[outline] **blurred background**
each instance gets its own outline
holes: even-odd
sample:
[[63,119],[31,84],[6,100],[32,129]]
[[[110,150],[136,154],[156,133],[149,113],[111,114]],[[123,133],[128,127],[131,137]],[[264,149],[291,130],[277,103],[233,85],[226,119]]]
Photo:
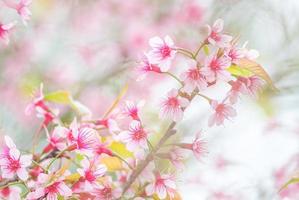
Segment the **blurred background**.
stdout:
[[[175,86],[175,82],[167,78],[162,80],[154,75],[142,82],[136,82],[136,75],[133,70],[142,53],[148,50],[148,39],[154,36],[170,35],[178,46],[195,49],[204,37],[203,25],[212,24],[218,17],[225,20],[225,31],[240,38],[240,43],[249,42],[248,47],[259,50],[260,55],[258,61],[272,77],[280,93],[274,93],[266,87],[260,98],[256,100],[243,97],[237,106],[238,117],[218,128],[207,128],[207,118],[209,114],[209,106],[201,101],[196,101],[192,110],[187,110],[186,117],[179,127],[179,131],[186,141],[192,140],[197,132],[202,130],[207,146],[208,154],[199,162],[190,157],[183,172],[179,176],[179,190],[183,199],[190,200],[206,199],[217,200],[248,200],[273,199],[294,200],[299,199],[299,188],[298,183],[279,193],[279,187],[299,171],[299,59],[299,1],[295,0],[130,0],[34,0],[30,7],[32,18],[25,27],[15,12],[0,5],[0,23],[19,22],[10,33],[10,45],[0,45],[0,135],[9,134],[22,149],[30,148],[32,136],[40,124],[40,120],[24,114],[24,109],[31,99],[33,91],[43,82],[45,91],[68,90],[77,99],[92,110],[94,118],[100,117],[126,84],[129,86],[125,99],[143,99],[147,102],[142,114],[148,127],[158,132],[160,128],[156,103],[171,88]],[[61,111],[66,117],[68,111]],[[147,87],[150,80],[152,87]]]

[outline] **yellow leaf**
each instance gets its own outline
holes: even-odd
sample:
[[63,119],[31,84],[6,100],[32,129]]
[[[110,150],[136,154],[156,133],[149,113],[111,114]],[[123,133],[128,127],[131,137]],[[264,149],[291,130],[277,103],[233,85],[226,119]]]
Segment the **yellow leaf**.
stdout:
[[119,158],[115,157],[102,157],[101,159],[101,163],[105,164],[109,172],[110,171],[114,171],[123,169],[122,162]]
[[232,65],[227,69],[232,75],[244,77],[249,77],[253,75],[253,73],[247,69],[241,67],[236,65]]
[[76,173],[72,174],[66,177],[65,180],[71,182],[75,182],[79,180],[81,176],[80,175],[79,173]]
[[280,192],[288,187],[289,185],[294,184],[299,184],[299,177],[295,177],[291,179],[289,181],[283,185],[279,191]]
[[261,78],[266,81],[270,88],[274,90],[274,91],[278,91],[278,90],[274,85],[272,80],[265,70],[264,70],[262,66],[255,62],[245,58],[243,58],[238,60],[238,65],[241,67],[246,69],[250,71]]
[[71,101],[71,97],[68,91],[57,91],[47,94],[44,96],[45,100],[50,101],[55,103],[66,104],[70,104],[72,100]]
[[110,146],[109,145],[109,149],[110,149],[115,153],[123,158],[125,158],[132,157],[133,155],[133,153],[127,150],[124,144],[119,142],[112,142]]

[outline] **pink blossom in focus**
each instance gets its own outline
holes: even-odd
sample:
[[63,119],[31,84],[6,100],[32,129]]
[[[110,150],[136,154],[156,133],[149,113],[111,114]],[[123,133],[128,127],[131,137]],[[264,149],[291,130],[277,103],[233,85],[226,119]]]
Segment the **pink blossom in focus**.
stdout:
[[164,199],[168,196],[167,195],[171,198],[174,196],[174,192],[176,188],[176,186],[173,175],[168,174],[164,174],[160,175],[161,174],[157,173],[153,182],[146,186],[145,190],[147,195],[151,196],[154,194],[156,194],[160,199]]
[[131,101],[127,101],[126,100],[125,105],[123,109],[123,112],[122,112],[125,116],[129,116],[130,117],[134,120],[138,120],[138,121],[140,120],[139,115],[140,108],[143,107],[144,103],[144,101],[141,101],[137,103],[137,104]]
[[[5,154],[8,152],[4,152],[0,159],[0,166],[2,173],[2,177],[4,178],[8,178],[8,179],[12,178],[16,175],[22,180],[27,180],[28,178],[28,171],[25,169],[30,166],[32,161],[32,156],[30,155],[21,155],[19,150],[16,148],[9,148],[9,150],[8,154]],[[15,146],[10,143],[11,139],[7,136],[5,136],[6,140],[10,142],[5,144],[9,147],[12,147]]]
[[130,123],[130,125],[129,129],[130,130],[121,132],[119,135],[120,140],[127,144],[126,145],[127,149],[133,152],[136,151],[138,151],[138,148],[145,149],[147,149],[148,148],[147,143],[147,138],[148,134],[143,128],[140,122],[135,120]]
[[217,19],[214,23],[212,27],[211,28],[208,24],[208,40],[210,44],[215,45],[221,48],[226,47],[230,44],[229,43],[232,39],[232,37],[228,35],[224,34],[221,33],[223,29],[223,23],[224,23],[222,19]]
[[161,73],[161,71],[160,67],[155,64],[150,63],[149,59],[148,61],[148,56],[146,55],[145,54],[142,58],[141,62],[139,64],[136,68],[136,70],[138,74],[138,76],[137,81],[141,81],[142,80],[146,77],[149,72]]
[[167,96],[163,101],[161,105],[160,113],[160,117],[163,118],[168,118],[173,120],[177,122],[181,120],[182,120],[183,116],[183,110],[181,110],[189,104],[189,102],[188,100],[184,98],[178,97],[178,91],[174,89],[173,89],[169,92],[168,92]]
[[232,64],[233,63],[237,63],[238,59],[243,58],[245,56],[244,51],[244,50],[240,48],[236,48],[238,47],[232,45],[232,46],[225,48],[224,55],[231,59]]
[[181,75],[181,79],[182,79],[185,85],[184,86],[184,90],[187,92],[191,92],[196,88],[198,88],[200,91],[206,88],[207,86],[207,82],[205,78],[200,69],[197,68],[197,63],[196,61],[192,61],[190,68],[185,72]]
[[230,80],[231,76],[231,74],[226,70],[231,64],[230,59],[224,56],[220,57],[218,57],[216,53],[215,53],[206,58],[204,63],[204,67],[202,68],[202,72],[205,76],[208,82],[213,82],[219,80],[227,81]]
[[210,116],[209,121],[209,126],[213,126],[215,124],[218,126],[222,124],[226,118],[227,120],[231,118],[236,116],[237,113],[236,112],[232,106],[222,103],[218,103],[217,101],[213,100],[212,99],[211,104],[210,102],[211,106],[214,111],[214,113]]
[[82,153],[86,153],[87,155],[91,154],[94,149],[96,143],[97,137],[96,139],[96,134],[97,134],[95,130],[91,128],[87,127],[81,127],[77,124],[77,120],[75,118],[74,120],[70,126],[70,131],[67,138],[72,146],[69,146],[81,152]]
[[157,64],[158,64],[162,71],[168,71],[171,65],[171,61],[174,59],[176,52],[173,40],[168,36],[166,36],[165,35],[164,40],[158,37],[154,37],[150,39],[149,43],[152,48],[152,49],[148,54],[148,58],[150,62],[150,63]]
[[106,166],[101,164],[97,164],[95,160],[94,159],[91,163],[87,158],[84,158],[81,162],[81,164],[82,168],[77,169],[78,173],[81,175],[81,179],[84,181],[84,185],[85,191],[90,191],[96,186],[97,182],[97,178],[101,177],[106,173],[107,169],[107,167]]
[[199,160],[201,160],[203,156],[207,153],[205,148],[206,144],[206,142],[200,137],[201,133],[198,133],[196,136],[196,137],[192,144],[192,150],[195,157]]

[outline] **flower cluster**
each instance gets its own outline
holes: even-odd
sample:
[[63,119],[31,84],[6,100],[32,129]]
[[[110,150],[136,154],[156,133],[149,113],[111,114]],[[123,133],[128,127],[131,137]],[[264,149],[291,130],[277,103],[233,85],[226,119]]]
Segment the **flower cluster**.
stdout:
[[[20,152],[14,143],[9,137],[5,135],[5,144],[0,158],[1,178],[0,187],[2,196],[7,199],[17,199],[24,198],[30,200],[46,199],[50,200],[63,199],[91,199],[104,200],[127,199],[141,200],[146,199],[179,199],[176,183],[176,174],[174,169],[183,169],[185,160],[188,153],[192,153],[200,161],[206,152],[205,141],[201,138],[202,134],[197,134],[194,140],[189,142],[174,141],[168,140],[179,131],[174,128],[184,118],[184,111],[189,108],[193,99],[197,97],[203,98],[210,106],[212,112],[208,122],[209,126],[220,125],[237,115],[233,107],[241,94],[256,96],[263,83],[260,75],[253,72],[243,63],[253,58],[245,47],[238,47],[233,37],[222,33],[223,25],[222,20],[217,20],[212,27],[208,27],[208,35],[195,52],[176,46],[169,36],[163,38],[155,37],[149,40],[151,50],[143,55],[142,60],[137,68],[139,74],[137,79],[141,80],[150,72],[172,77],[179,85],[178,89],[171,88],[160,104],[160,118],[168,118],[171,122],[165,133],[159,134],[152,131],[143,120],[141,111],[146,102],[142,101],[124,101],[118,105],[119,99],[108,110],[103,117],[94,119],[86,107],[71,97],[66,92],[60,91],[48,94],[43,94],[42,87],[32,102],[26,109],[27,115],[35,111],[38,117],[43,117],[42,128],[36,133],[40,135],[43,131],[47,137],[47,144],[34,143],[33,149],[40,147],[40,151],[34,151],[29,155]],[[65,121],[52,106],[52,102],[67,104],[79,114],[70,121]],[[230,89],[221,100],[209,97],[204,94],[211,86],[216,88],[217,84],[228,84]],[[181,75],[177,76],[171,72],[177,56],[181,56],[185,59],[188,66]],[[161,169],[159,160],[169,162],[167,171]],[[23,8],[24,19],[27,19],[28,10]],[[24,5],[28,5],[30,1],[22,1]]]
[[[24,25],[27,25],[27,21],[30,20],[31,12],[29,9],[29,7],[32,2],[32,0],[18,0],[20,1],[16,3],[15,1],[11,0],[3,0],[3,2],[4,8],[11,9],[13,9],[19,16]],[[0,38],[5,45],[9,44],[9,35],[12,29],[17,23],[17,21],[13,21],[13,22],[6,23],[0,22]]]

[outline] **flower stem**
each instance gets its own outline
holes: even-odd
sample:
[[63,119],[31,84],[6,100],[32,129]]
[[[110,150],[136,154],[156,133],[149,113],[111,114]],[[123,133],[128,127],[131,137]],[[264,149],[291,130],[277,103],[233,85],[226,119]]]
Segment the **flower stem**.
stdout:
[[180,83],[182,87],[184,85],[182,81],[176,76],[173,74],[169,72],[163,72],[161,73],[166,74],[170,76]]

